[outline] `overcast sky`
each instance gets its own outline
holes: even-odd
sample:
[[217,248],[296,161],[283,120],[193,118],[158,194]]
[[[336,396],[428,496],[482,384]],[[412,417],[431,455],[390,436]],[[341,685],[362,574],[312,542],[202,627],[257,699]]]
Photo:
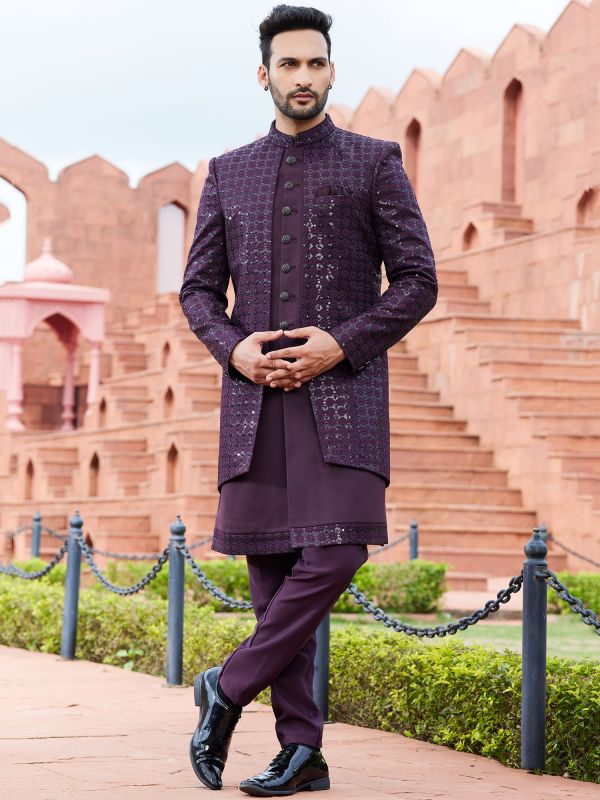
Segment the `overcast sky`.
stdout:
[[[256,71],[259,64],[258,25],[275,4],[253,0],[223,0],[214,4],[188,0],[18,0],[0,0],[0,137],[45,163],[53,180],[62,167],[97,153],[126,172],[134,188],[142,175],[177,160],[193,171],[199,161],[246,143],[267,132],[274,115],[271,97],[258,85]],[[370,86],[384,86],[397,93],[414,67],[425,67],[444,73],[462,47],[480,47],[491,56],[516,22],[534,25],[546,33],[568,4],[566,0],[454,0],[360,0],[329,0],[313,4],[333,17],[331,58],[336,68],[336,82],[328,98],[356,109]],[[0,281],[8,279],[6,262],[0,235]],[[4,197],[0,180],[0,202]]]

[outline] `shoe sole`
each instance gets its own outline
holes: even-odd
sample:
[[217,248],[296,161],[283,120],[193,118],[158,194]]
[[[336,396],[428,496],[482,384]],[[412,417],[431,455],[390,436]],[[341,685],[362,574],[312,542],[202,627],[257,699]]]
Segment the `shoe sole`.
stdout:
[[[205,671],[195,677],[194,682],[194,701],[196,706],[200,706],[205,677]],[[193,736],[190,740],[189,751],[191,764],[196,777],[208,788],[213,790],[222,788],[219,786],[217,787],[206,780],[204,776],[197,771],[196,764],[194,759],[192,746]]]
[[238,788],[242,791],[253,796],[273,796],[292,795],[299,791],[310,791],[325,790],[330,788],[330,778],[327,776],[323,778],[310,781],[300,785],[296,789],[286,790],[272,790],[255,786],[242,787],[241,784]]

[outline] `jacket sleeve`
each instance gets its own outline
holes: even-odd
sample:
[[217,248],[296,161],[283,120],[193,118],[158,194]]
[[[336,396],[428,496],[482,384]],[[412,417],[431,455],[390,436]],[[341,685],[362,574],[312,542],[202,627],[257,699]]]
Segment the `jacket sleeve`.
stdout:
[[179,301],[191,329],[225,371],[232,377],[244,377],[229,361],[231,352],[237,343],[248,335],[234,324],[225,312],[228,302],[226,293],[230,275],[228,266],[224,219],[220,204],[214,160],[214,156],[209,162],[209,170],[201,193],[194,236],[190,249],[179,295]]
[[389,285],[376,304],[362,313],[335,326],[329,332],[338,342],[344,351],[353,373],[364,368],[370,360],[383,353],[406,335],[436,305],[438,290],[435,261],[427,229],[412,186],[404,170],[400,145],[394,142],[392,146],[375,165],[371,195],[371,208],[375,233],[384,263]]

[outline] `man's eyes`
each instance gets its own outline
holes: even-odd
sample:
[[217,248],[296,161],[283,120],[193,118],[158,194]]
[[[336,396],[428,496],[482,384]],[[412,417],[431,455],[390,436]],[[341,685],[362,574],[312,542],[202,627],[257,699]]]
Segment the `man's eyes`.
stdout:
[[[315,61],[314,62],[310,62],[320,66],[324,66],[324,64],[323,62]],[[295,62],[290,61],[282,63],[284,64],[282,65],[285,66],[289,64],[295,64]]]

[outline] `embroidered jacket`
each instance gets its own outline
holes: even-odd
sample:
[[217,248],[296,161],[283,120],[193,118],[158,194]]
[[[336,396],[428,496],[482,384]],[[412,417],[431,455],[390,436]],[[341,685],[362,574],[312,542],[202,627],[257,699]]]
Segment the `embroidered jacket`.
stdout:
[[[180,302],[191,329],[222,367],[218,484],[249,470],[265,386],[250,381],[228,361],[235,345],[253,331],[276,330],[270,319],[272,217],[283,209],[273,209],[276,180],[283,152],[292,147],[302,161],[303,202],[300,209],[287,206],[284,214],[300,213],[302,293],[300,327],[313,325],[329,332],[341,346],[346,356],[339,364],[307,381],[324,459],[328,462],[373,470],[390,483],[390,434],[387,350],[400,340],[436,305],[438,288],[435,261],[427,229],[411,184],[405,172],[399,144],[337,128],[327,113],[323,122],[292,137],[276,129],[274,119],[267,136],[210,159],[198,209],[196,225],[179,296]],[[230,317],[226,314],[229,276],[234,286],[235,298]],[[382,294],[382,260],[390,284]],[[307,340],[289,338],[290,346]]]

